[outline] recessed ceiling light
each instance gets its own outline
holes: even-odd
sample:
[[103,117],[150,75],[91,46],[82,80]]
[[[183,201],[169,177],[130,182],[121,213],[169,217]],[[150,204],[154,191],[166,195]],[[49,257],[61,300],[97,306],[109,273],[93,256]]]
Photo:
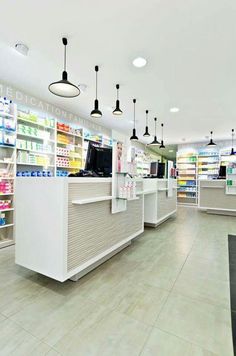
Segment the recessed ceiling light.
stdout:
[[179,112],[180,109],[177,107],[174,107],[170,108],[170,112],[172,113],[175,113]]
[[16,44],[15,45],[15,50],[19,53],[25,56],[27,56],[29,50],[28,46],[22,43],[18,43]]
[[133,62],[132,62],[135,67],[139,68],[143,67],[147,64],[147,60],[145,58],[141,57],[138,57],[134,59]]
[[174,150],[170,149],[172,150],[169,150],[170,153],[174,152]]

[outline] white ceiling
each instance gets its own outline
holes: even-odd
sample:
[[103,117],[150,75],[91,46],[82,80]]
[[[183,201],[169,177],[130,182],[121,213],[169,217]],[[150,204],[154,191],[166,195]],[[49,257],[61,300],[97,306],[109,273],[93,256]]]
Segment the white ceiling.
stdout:
[[[32,1],[0,0],[0,4],[6,15],[1,16],[0,59],[0,79],[8,82],[23,90],[87,118],[93,106],[94,94],[94,66],[99,64],[99,98],[103,115],[102,119],[94,119],[103,125],[125,131],[128,135],[131,133],[133,113],[132,99],[137,98],[137,127],[140,139],[144,131],[146,109],[150,109],[150,120],[156,115],[165,125],[165,135],[167,143],[173,143],[202,141],[212,128],[215,134],[215,139],[229,139],[231,129],[236,127],[236,0],[122,0],[118,1],[106,0],[50,0]],[[84,83],[88,86],[86,92],[74,99],[64,99],[53,96],[47,89],[49,83],[61,79],[63,50],[60,38],[64,35],[68,36],[68,65],[69,79],[74,83]],[[120,83],[121,88],[120,93],[121,107],[124,112],[123,118],[112,117],[111,108],[115,103],[115,83]],[[21,56],[13,49],[15,42],[24,42],[30,49],[28,57]],[[136,56],[142,56],[148,59],[148,65],[142,69],[134,68],[131,63]],[[180,112],[175,114],[168,112],[171,106],[180,107]]]

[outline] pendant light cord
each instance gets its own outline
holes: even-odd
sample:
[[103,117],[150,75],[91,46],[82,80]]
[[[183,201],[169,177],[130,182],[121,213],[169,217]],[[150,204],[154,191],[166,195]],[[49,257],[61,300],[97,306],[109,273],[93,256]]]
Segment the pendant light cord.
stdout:
[[119,100],[119,84],[116,85],[117,93],[117,100]]
[[163,123],[161,124],[162,128],[162,142],[163,140]]
[[96,100],[97,98],[97,70],[96,72]]
[[155,120],[155,137],[156,135],[156,130],[157,118],[153,119]]
[[66,44],[64,47],[64,71],[66,71]]
[[148,126],[148,110],[146,110],[146,126]]
[[234,129],[232,129],[232,149],[234,145]]
[[135,109],[136,99],[133,99],[134,107],[134,130],[135,128],[135,118],[136,114]]

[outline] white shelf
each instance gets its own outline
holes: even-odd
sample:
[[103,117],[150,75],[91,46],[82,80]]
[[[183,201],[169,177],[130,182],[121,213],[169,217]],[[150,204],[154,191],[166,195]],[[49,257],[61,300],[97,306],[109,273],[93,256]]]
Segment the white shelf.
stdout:
[[4,111],[0,111],[0,115],[1,117],[5,117],[14,118],[14,115],[7,113],[2,112]]
[[87,204],[103,201],[111,200],[114,198],[111,196],[102,196],[98,197],[88,198],[86,199],[74,200],[73,199],[72,204],[79,205]]
[[70,169],[77,169],[77,170],[82,168],[78,167],[74,167],[62,166],[60,166],[58,165],[55,167],[59,168]]
[[0,225],[0,229],[9,227],[14,226],[13,222],[12,224],[8,224],[1,226]]
[[40,164],[33,163],[21,162],[16,162],[17,165],[31,166],[46,167],[54,167],[54,165]]
[[68,132],[58,129],[57,128],[57,132],[72,136],[74,137],[83,138],[81,135],[79,135]]
[[31,124],[47,129],[55,130],[55,127],[48,126],[35,122],[34,122],[30,120],[25,119],[20,117],[18,117],[17,120],[20,121],[21,121]]
[[0,181],[3,180],[15,180],[15,177],[1,177],[0,175]]
[[25,151],[37,154],[44,155],[52,155],[54,156],[55,154],[51,152],[40,151],[36,150],[29,149],[19,148],[17,146],[17,150]]
[[25,137],[27,137],[40,140],[44,141],[51,142],[55,143],[55,141],[51,139],[43,138],[36,136],[22,133],[18,132],[17,131],[17,135]]
[[168,191],[168,188],[159,188],[158,191]]
[[12,162],[8,162],[3,160],[0,160],[0,163],[7,164],[13,164],[14,165],[16,163]]
[[4,144],[0,144],[0,148],[9,148],[14,149],[17,147],[15,146]]
[[10,208],[6,209],[2,209],[2,211],[0,208],[0,213],[11,211],[14,211],[14,208]]
[[5,240],[0,240],[0,248],[3,248],[14,244],[14,240],[12,239],[3,239]]
[[12,195],[13,197],[14,193],[0,193],[0,197],[3,196],[8,196]]

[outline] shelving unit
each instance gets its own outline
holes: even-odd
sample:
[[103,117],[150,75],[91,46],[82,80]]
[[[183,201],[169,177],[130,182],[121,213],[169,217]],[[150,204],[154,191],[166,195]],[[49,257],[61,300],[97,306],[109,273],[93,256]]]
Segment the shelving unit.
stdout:
[[[0,248],[2,248],[14,244],[14,201],[15,185],[16,163],[16,129],[17,109],[16,105],[0,97],[0,127],[1,125],[0,135],[1,139],[0,144],[0,221],[5,218],[5,223],[0,225]],[[5,109],[9,112],[4,112]]]
[[198,156],[194,151],[190,153],[179,153],[177,156],[177,168],[178,172],[177,187],[177,200],[179,204],[187,204],[196,205],[198,201],[197,173],[197,162]]
[[16,163],[17,167],[17,176],[55,176],[55,121],[53,118],[41,117],[29,111],[20,111],[19,109],[17,117],[17,159]]
[[230,163],[227,168],[226,173],[226,194],[232,195],[236,195],[236,158],[235,156],[235,161]]
[[57,122],[57,135],[56,158],[56,176],[67,176],[69,173],[76,172],[83,168],[83,128],[75,128],[71,126],[67,125],[63,123]]
[[220,161],[219,152],[217,151],[208,150],[204,151],[200,151],[198,155],[198,179],[215,179],[218,177],[219,171]]

